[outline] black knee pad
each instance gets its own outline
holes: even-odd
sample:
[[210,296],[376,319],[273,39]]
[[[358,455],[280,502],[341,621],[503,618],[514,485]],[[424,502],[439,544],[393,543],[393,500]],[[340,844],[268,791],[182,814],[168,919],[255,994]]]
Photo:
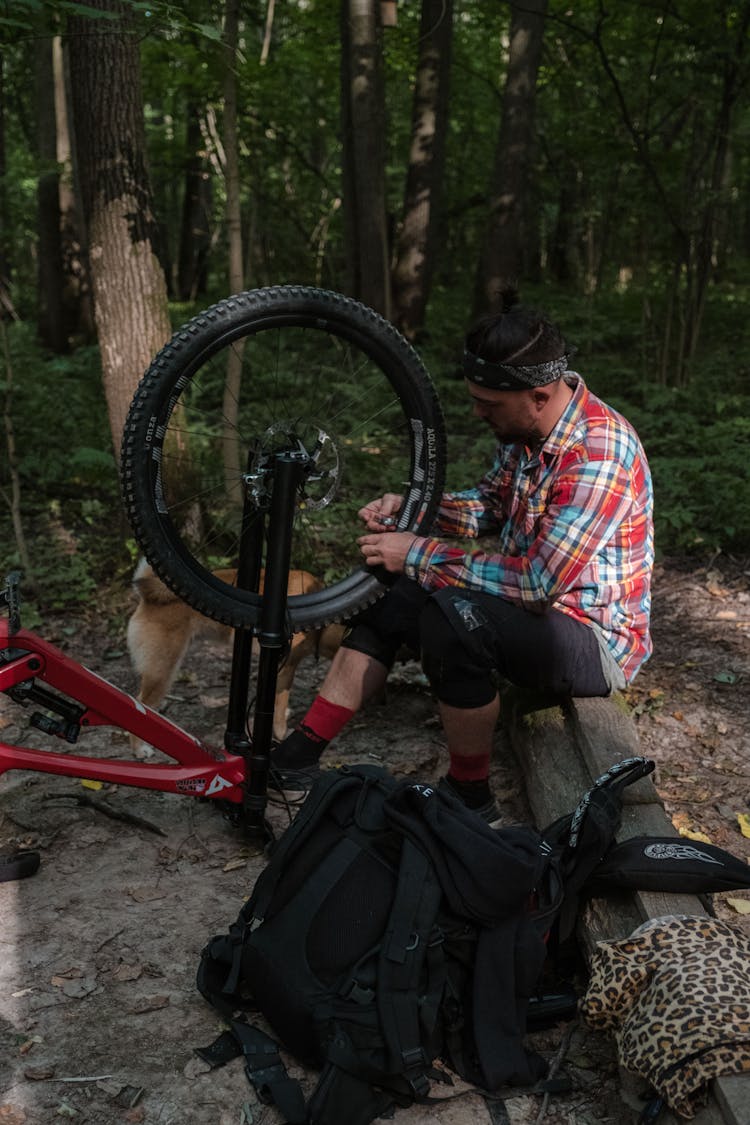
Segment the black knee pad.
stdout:
[[393,665],[397,651],[400,646],[398,640],[384,636],[366,623],[357,623],[347,629],[340,646],[360,652],[376,660],[390,670]]
[[459,635],[436,601],[432,600],[425,605],[420,618],[423,669],[438,699],[449,706],[465,709],[475,708],[487,705],[495,698],[497,690],[490,666],[481,662],[478,656],[462,644]]
[[374,658],[390,670],[399,651],[405,645],[417,658],[420,650],[419,624],[420,612],[429,595],[414,582],[402,577],[389,590],[385,595],[351,618],[342,645]]

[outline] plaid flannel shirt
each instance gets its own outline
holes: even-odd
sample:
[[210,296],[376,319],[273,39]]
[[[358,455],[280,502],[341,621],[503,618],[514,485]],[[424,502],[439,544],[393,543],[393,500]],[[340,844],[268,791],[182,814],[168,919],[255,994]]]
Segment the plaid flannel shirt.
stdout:
[[475,489],[444,494],[434,528],[435,535],[464,539],[493,535],[497,541],[489,550],[467,549],[434,536],[415,539],[405,559],[405,573],[430,591],[448,585],[477,590],[519,603],[530,611],[543,612],[551,606],[596,628],[629,683],[651,651],[649,631],[651,569],[653,564],[652,485],[646,457],[635,430],[622,416],[591,393],[580,376],[569,371],[564,378],[573,388],[573,397],[547,439],[532,452],[521,444],[499,445],[495,464]]

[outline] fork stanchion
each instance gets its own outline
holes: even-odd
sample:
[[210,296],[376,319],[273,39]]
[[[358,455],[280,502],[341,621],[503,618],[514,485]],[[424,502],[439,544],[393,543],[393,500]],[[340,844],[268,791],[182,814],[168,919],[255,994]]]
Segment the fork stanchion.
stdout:
[[[249,758],[250,744],[247,731],[248,697],[252,655],[252,629],[235,629],[234,634],[227,722],[224,740],[225,749]],[[240,538],[238,564],[236,581],[238,588],[257,593],[260,586],[263,538],[265,527],[264,515],[248,492],[244,501]]]
[[304,476],[308,458],[298,453],[287,452],[275,455],[273,471],[273,487],[270,507],[264,585],[258,636],[260,651],[258,662],[258,678],[249,761],[249,775],[243,804],[245,833],[250,837],[273,838],[264,816],[267,800],[267,790],[277,678],[280,661],[292,633],[287,617],[287,594],[291,554],[292,533],[296,491]]

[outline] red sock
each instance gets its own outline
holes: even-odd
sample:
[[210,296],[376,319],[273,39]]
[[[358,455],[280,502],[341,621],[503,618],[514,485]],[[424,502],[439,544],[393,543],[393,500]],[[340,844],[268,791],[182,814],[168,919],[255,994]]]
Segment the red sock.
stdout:
[[468,755],[462,755],[450,753],[450,761],[449,776],[458,781],[474,781],[487,780],[489,776],[490,754]]
[[355,714],[354,710],[336,704],[319,695],[317,695],[300,725],[301,727],[311,731],[319,738],[328,742],[332,740]]

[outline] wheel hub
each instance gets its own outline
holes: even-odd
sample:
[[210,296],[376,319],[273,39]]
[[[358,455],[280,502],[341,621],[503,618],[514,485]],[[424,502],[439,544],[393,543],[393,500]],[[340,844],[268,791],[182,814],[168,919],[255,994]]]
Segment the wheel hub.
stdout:
[[267,429],[259,441],[248,472],[243,475],[243,481],[252,502],[259,508],[267,508],[270,500],[275,459],[281,454],[298,458],[304,463],[304,477],[299,489],[299,505],[300,509],[321,510],[331,504],[338,490],[341,476],[341,461],[337,443],[329,433],[315,423],[302,423],[298,420],[283,420],[275,423]]

